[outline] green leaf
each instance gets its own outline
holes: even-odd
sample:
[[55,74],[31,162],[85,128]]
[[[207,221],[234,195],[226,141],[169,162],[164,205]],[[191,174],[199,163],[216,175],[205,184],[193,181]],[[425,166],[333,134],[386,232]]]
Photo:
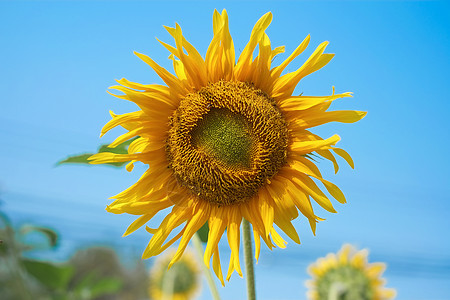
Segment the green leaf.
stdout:
[[76,163],[85,164],[89,164],[88,158],[94,154],[92,153],[85,153],[87,154],[82,154],[78,155],[70,156],[65,159],[58,162],[57,161],[57,165],[65,164],[70,163]]
[[103,278],[96,282],[94,286],[92,286],[91,291],[92,298],[96,298],[107,294],[113,294],[118,292],[122,288],[123,284],[119,279],[113,278]]
[[[136,138],[131,139],[120,144],[113,148],[108,147],[109,144],[104,144],[100,146],[97,153],[108,152],[119,154],[127,154],[128,152],[127,150],[129,145],[139,137],[134,137]],[[67,158],[56,163],[56,165],[67,164],[85,164],[90,165],[88,158],[96,153],[83,153],[85,154],[74,155],[67,157]],[[107,163],[105,164],[117,167],[121,167],[128,162],[114,162],[112,163]]]
[[98,276],[95,271],[88,273],[83,279],[78,283],[74,290],[77,295],[88,295],[89,299],[94,299],[101,296],[108,294],[113,294],[118,292],[122,288],[123,284],[120,280],[115,278],[109,277],[97,279]]
[[48,288],[53,290],[58,289],[65,289],[74,271],[73,267],[68,265],[57,265],[45,262],[38,261],[29,259],[22,259],[22,263],[25,269],[28,273],[34,277],[41,283]]
[[203,243],[207,243],[208,239],[209,229],[208,222],[205,222],[205,223],[197,232],[200,238]]
[[50,247],[53,248],[57,246],[58,242],[58,234],[53,230],[49,228],[45,227],[38,226],[32,225],[25,225],[20,228],[20,232],[24,235],[31,233],[36,232],[40,233],[47,237],[49,242]]

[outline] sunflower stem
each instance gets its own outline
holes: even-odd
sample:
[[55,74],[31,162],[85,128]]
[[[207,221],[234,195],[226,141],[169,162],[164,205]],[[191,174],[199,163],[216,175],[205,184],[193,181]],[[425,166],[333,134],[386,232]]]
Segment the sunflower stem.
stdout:
[[246,269],[247,291],[248,300],[256,300],[255,281],[254,271],[254,267],[252,251],[252,244],[250,226],[249,222],[245,219],[243,219],[243,235],[244,253]]
[[213,278],[211,271],[202,261],[203,261],[204,250],[203,249],[202,242],[197,232],[193,236],[192,240],[197,253],[198,257],[201,262],[202,269],[205,276],[212,295],[213,300],[220,300],[220,298],[218,290]]
[[337,300],[341,298],[341,296],[347,292],[348,288],[343,284],[340,282],[335,282],[331,285],[328,296],[328,300]]
[[172,268],[172,270],[166,270],[162,278],[162,285],[163,295],[162,300],[168,300],[172,299],[174,292],[175,277],[175,273]]

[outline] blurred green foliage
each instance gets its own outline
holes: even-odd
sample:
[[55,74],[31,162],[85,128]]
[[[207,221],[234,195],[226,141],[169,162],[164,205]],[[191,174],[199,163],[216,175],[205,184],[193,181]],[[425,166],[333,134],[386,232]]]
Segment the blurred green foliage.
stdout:
[[[6,215],[0,212],[0,299],[6,300],[122,300],[148,299],[147,289],[149,280],[145,266],[141,260],[137,260],[132,269],[125,268],[120,262],[114,250],[106,247],[93,247],[77,251],[67,262],[59,263],[32,259],[26,256],[35,249],[41,250],[46,249],[50,251],[58,245],[59,236],[55,231],[49,228],[27,224],[15,229]],[[28,235],[37,235],[44,237],[45,245],[41,242],[37,244],[36,239],[30,239]]]
[[[135,138],[131,139],[120,144],[113,148],[109,147],[109,144],[104,144],[99,147],[98,153],[105,152],[109,152],[117,154],[128,154],[128,146],[139,137]],[[67,158],[56,163],[56,165],[67,164],[85,164],[89,165],[89,157],[96,153],[83,153],[83,154],[68,156]],[[112,166],[119,167],[123,166],[128,162],[116,162],[112,163],[105,163]]]

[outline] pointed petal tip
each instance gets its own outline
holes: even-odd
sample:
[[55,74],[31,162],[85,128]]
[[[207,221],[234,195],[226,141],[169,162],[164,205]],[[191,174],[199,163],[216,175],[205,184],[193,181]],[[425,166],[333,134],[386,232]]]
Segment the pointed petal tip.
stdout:
[[367,112],[360,111],[359,113],[361,114],[361,119],[365,117],[367,114]]
[[159,230],[148,227],[150,226],[145,226],[147,227],[145,228],[147,232],[149,232],[150,234],[154,234]]
[[207,255],[204,255],[203,261],[205,265],[209,270],[210,268],[210,256],[209,259],[208,259]]
[[133,54],[140,58],[141,60],[146,61],[144,60],[149,59],[151,58],[146,55],[142,53],[135,51],[133,51]]
[[172,260],[168,265],[168,270],[170,270],[170,269],[173,265],[175,262],[173,260],[172,258]]
[[126,79],[122,77],[121,79],[117,79],[113,80],[120,84],[123,84],[123,82],[127,82],[127,80]]

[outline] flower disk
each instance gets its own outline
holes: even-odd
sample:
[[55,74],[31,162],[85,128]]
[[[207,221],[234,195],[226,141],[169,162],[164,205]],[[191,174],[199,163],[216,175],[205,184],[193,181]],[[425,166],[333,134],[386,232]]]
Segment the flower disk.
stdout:
[[336,254],[330,253],[324,258],[319,258],[316,263],[310,265],[308,270],[313,279],[307,282],[308,290],[308,298],[312,300],[326,300],[331,298],[335,299],[350,300],[386,300],[394,298],[396,294],[395,289],[387,289],[383,287],[385,281],[380,277],[387,266],[383,263],[367,263],[367,250],[356,251],[351,245],[344,245],[340,251]]
[[256,194],[259,188],[279,170],[285,163],[288,138],[286,123],[281,113],[277,108],[274,100],[270,98],[263,92],[247,83],[220,81],[213,84],[209,84],[197,92],[187,95],[182,101],[171,119],[171,126],[167,143],[167,154],[170,166],[181,185],[186,187],[194,193],[201,199],[220,205],[229,205],[248,200]]
[[[337,134],[325,139],[310,132],[310,128],[331,122],[353,123],[363,118],[366,112],[348,110],[328,111],[332,102],[338,98],[351,97],[350,93],[332,94],[327,96],[292,95],[301,79],[325,66],[335,56],[324,52],[328,42],[323,42],[297,70],[284,74],[286,67],[307,48],[310,40],[309,35],[279,66],[273,67],[272,62],[276,56],[284,52],[284,47],[273,48],[265,31],[272,20],[272,13],[267,13],[258,20],[250,35],[250,40],[237,59],[229,30],[227,11],[214,11],[213,20],[214,35],[204,58],[184,37],[179,25],[166,28],[175,41],[175,46],[160,42],[171,53],[169,58],[173,63],[175,75],[163,68],[145,54],[135,53],[161,77],[165,84],[141,84],[122,79],[112,88],[122,93],[114,96],[134,102],[140,109],[120,116],[111,112],[112,118],[103,128],[101,135],[119,125],[128,131],[114,140],[108,147],[114,147],[133,138],[126,154],[103,152],[90,157],[91,163],[128,162],[126,169],[130,172],[137,161],[149,166],[138,182],[114,197],[115,201],[107,206],[107,211],[118,214],[125,213],[139,216],[128,228],[124,235],[128,235],[148,223],[160,212],[165,217],[155,228],[145,227],[152,236],[143,254],[143,259],[159,254],[179,240],[179,246],[170,264],[179,260],[193,235],[206,223],[210,228],[203,261],[208,267],[211,263],[215,272],[224,285],[219,255],[218,243],[225,233],[231,250],[231,256],[226,279],[235,271],[242,276],[239,257],[240,239],[240,225],[243,218],[251,222],[255,244],[255,256],[258,260],[262,241],[270,248],[286,246],[286,242],[280,234],[280,230],[297,244],[301,241],[291,222],[301,214],[305,216],[314,234],[317,222],[324,220],[316,215],[313,203],[335,214],[330,195],[342,204],[346,202],[344,195],[337,186],[322,177],[313,157],[322,157],[332,162],[336,173],[339,168],[335,154],[342,158],[353,168],[353,161],[349,154],[335,145],[340,139]],[[318,184],[322,184],[328,194],[322,191]]]

